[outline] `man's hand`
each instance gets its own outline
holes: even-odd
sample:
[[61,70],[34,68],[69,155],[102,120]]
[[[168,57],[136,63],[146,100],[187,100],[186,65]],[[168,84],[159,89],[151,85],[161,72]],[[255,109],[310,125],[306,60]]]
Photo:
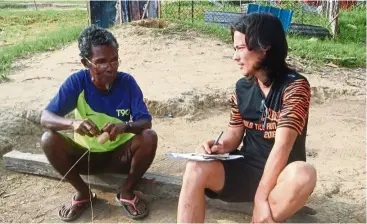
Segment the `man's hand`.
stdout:
[[251,223],[274,223],[272,216],[270,207],[268,202],[266,201],[255,201],[254,206],[253,214]]
[[108,132],[110,136],[110,139],[108,140],[112,141],[116,140],[116,137],[120,134],[121,134],[125,133],[127,129],[127,125],[124,123],[106,123],[102,130],[104,132]]
[[200,153],[209,154],[224,154],[224,150],[223,145],[219,143],[216,145],[214,145],[214,140],[208,140],[204,142],[195,150]]
[[90,137],[96,136],[100,133],[97,126],[90,120],[86,119],[87,120],[76,120],[72,121],[72,125],[74,132],[75,132],[83,136],[86,135],[87,135]]

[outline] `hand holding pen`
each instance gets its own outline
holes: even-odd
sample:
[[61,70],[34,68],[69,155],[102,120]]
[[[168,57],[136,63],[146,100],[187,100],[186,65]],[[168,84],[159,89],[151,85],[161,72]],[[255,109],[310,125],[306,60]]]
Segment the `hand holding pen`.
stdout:
[[203,142],[199,148],[199,152],[209,154],[220,154],[224,153],[223,149],[223,145],[219,143],[219,141],[223,134],[223,130],[217,137],[215,140],[210,140]]

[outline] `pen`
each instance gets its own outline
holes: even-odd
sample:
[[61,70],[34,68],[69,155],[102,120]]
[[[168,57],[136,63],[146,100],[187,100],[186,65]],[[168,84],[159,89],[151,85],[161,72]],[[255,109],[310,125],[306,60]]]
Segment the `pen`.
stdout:
[[221,132],[217,137],[214,143],[214,145],[217,145],[223,133],[223,131],[221,131]]

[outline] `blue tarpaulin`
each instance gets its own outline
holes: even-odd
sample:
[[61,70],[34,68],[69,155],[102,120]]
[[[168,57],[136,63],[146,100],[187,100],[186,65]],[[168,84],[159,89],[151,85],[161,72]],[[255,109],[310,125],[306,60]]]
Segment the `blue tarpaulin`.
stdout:
[[90,1],[90,13],[91,23],[104,28],[107,28],[111,26],[115,23],[116,19],[116,1]]

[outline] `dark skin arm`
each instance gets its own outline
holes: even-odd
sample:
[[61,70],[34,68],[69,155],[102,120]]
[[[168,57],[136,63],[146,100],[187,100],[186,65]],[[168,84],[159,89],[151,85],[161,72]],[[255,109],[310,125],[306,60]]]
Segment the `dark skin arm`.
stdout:
[[[41,117],[41,125],[46,128],[55,131],[68,130],[72,130],[82,135],[87,135],[91,137],[97,136],[101,133],[96,125],[90,120],[78,120],[61,117],[54,113],[46,110],[44,110]],[[134,122],[130,122],[132,128],[128,128],[128,125],[124,123],[106,123],[101,132],[108,132],[110,135],[110,140],[112,141],[116,139],[117,135],[125,133],[130,133],[137,134],[141,133],[145,129],[149,129],[153,126],[150,120],[142,119]]]
[[67,130],[72,130],[76,132],[81,135],[87,135],[91,137],[100,135],[100,132],[95,124],[90,120],[78,120],[66,118],[58,115],[50,111],[45,110],[42,112],[41,119],[41,125],[46,128],[50,130],[56,131]]
[[151,121],[145,119],[141,119],[143,120],[140,120],[133,122],[130,123],[132,127],[129,131],[129,133],[140,134],[143,130],[147,129],[151,129],[152,125]]
[[73,119],[70,119],[59,116],[52,112],[45,110],[42,113],[41,118],[41,122],[40,120],[41,126],[42,126],[50,130],[56,131],[65,130],[71,130],[73,129],[72,122],[73,124]]

